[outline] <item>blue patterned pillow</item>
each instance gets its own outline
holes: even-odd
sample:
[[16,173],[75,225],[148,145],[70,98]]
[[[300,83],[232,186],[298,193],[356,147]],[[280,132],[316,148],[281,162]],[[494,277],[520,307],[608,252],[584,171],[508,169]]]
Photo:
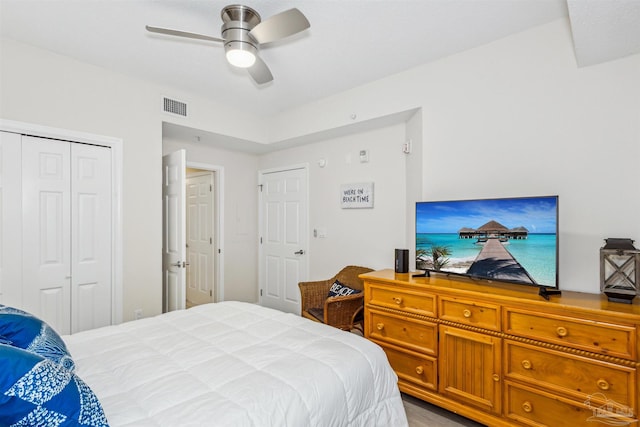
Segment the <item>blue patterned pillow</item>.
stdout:
[[75,365],[68,351],[64,342],[58,334],[45,322],[30,314],[18,309],[2,305],[0,305],[0,343],[11,345],[31,352],[54,361],[71,371],[75,370]]
[[52,361],[35,354],[13,346],[0,344],[0,425],[12,427],[27,426],[52,427],[77,426],[108,426],[103,410],[97,398],[90,388],[75,374]]
[[345,296],[350,295],[361,292],[361,290],[353,289],[344,285],[340,282],[337,279],[332,285],[329,291],[328,297]]

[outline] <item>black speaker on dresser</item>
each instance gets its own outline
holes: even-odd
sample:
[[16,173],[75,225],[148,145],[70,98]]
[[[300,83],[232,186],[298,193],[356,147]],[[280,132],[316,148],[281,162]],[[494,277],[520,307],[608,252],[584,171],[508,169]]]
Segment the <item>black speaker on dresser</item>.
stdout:
[[395,249],[395,273],[409,273],[409,249]]

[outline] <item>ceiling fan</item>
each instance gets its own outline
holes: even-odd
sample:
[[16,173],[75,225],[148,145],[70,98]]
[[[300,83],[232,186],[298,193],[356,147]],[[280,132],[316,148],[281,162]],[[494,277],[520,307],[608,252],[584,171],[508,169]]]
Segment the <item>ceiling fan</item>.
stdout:
[[265,62],[257,55],[261,45],[285,38],[300,32],[310,27],[309,21],[296,7],[277,14],[263,21],[258,13],[252,8],[241,5],[230,5],[222,8],[221,15],[223,23],[221,30],[221,38],[171,29],[150,26],[146,26],[147,31],[156,33],[201,40],[220,42],[224,44],[227,59],[229,63],[237,67],[246,68],[254,81],[258,84],[264,84],[274,80],[271,72]]

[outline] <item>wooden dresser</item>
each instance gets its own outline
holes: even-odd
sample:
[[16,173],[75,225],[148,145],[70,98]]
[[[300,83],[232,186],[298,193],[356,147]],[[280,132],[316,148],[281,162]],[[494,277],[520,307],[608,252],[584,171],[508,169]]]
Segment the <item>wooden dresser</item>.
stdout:
[[392,270],[383,270],[360,275],[365,284],[365,337],[382,346],[399,378],[399,389],[404,392],[490,426],[536,426],[565,427],[611,425],[639,425],[637,418],[640,400],[638,394],[638,352],[640,332],[640,304],[608,303],[606,296],[565,291],[546,300],[538,295],[538,288],[451,276],[413,277],[409,274],[397,274]]

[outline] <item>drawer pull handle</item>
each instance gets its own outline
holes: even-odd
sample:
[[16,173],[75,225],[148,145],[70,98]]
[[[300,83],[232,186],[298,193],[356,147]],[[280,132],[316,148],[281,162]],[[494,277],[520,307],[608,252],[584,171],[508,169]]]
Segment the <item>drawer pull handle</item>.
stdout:
[[494,374],[493,373],[492,378],[495,382],[498,382],[500,380],[500,376],[498,374]]
[[382,331],[383,330],[385,326],[384,323],[377,323],[376,328],[380,331]]
[[400,297],[394,297],[393,300],[397,305],[400,305],[402,303],[403,299]]
[[556,332],[559,337],[564,337],[568,335],[568,330],[564,327],[561,326],[556,329]]
[[468,309],[464,309],[463,312],[463,316],[466,318],[470,318],[472,314],[470,310]]
[[599,389],[600,388],[602,390],[608,390],[610,387],[609,383],[604,379],[598,379],[596,383]]
[[524,360],[522,360],[521,365],[522,363],[522,367],[526,370],[528,370],[532,369],[532,362],[526,359]]
[[530,413],[533,411],[533,407],[531,403],[532,402],[526,401],[522,403],[522,408],[525,412]]
[[424,371],[423,367],[421,366],[417,366],[415,370],[418,375],[422,375]]

